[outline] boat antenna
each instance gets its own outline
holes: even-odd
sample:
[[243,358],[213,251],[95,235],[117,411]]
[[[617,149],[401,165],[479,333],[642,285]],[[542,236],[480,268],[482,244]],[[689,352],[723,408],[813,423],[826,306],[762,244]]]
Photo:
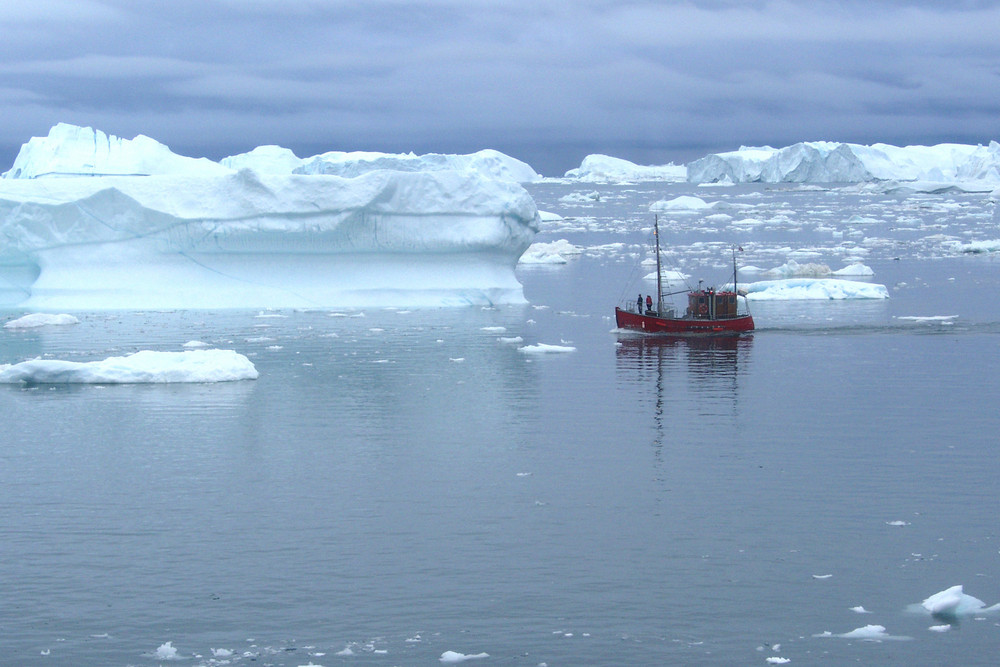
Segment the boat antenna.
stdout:
[[738,295],[737,282],[737,274],[736,251],[736,246],[734,245],[732,246],[733,268],[733,293]]
[[662,306],[662,301],[663,295],[661,269],[660,247],[658,229],[658,216],[654,213],[654,233],[656,253],[656,266],[657,288],[657,314],[661,315],[663,311]]

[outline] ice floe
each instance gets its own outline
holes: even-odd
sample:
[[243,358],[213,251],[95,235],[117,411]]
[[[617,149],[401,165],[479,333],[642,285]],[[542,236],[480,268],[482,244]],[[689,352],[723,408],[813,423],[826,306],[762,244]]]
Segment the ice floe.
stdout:
[[181,352],[165,352],[145,350],[122,357],[110,357],[100,361],[82,362],[37,359],[14,364],[0,364],[0,383],[50,384],[77,383],[107,384],[142,383],[209,383],[256,379],[259,373],[247,357],[232,350],[189,350]]
[[888,291],[884,285],[837,279],[818,279],[798,278],[794,279],[761,281],[739,284],[740,289],[746,292],[748,300],[830,300],[853,299],[889,299]]
[[4,324],[4,329],[24,329],[41,327],[46,326],[59,326],[70,325],[79,323],[79,319],[72,315],[66,314],[56,314],[34,313],[9,321]]
[[982,600],[965,593],[962,585],[956,585],[930,596],[920,603],[921,608],[932,615],[946,617],[954,617],[1000,611],[1000,603],[988,607]]
[[475,654],[465,654],[449,650],[444,652],[440,657],[439,661],[446,664],[455,664],[473,660],[484,659],[489,657],[488,653],[483,652]]

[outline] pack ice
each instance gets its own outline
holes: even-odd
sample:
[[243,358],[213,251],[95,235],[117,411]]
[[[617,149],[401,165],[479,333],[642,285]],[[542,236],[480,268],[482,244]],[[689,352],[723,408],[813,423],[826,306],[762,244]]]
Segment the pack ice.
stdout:
[[319,173],[289,173],[298,168],[285,151],[272,146],[235,162],[268,164],[269,168],[234,170],[224,164],[174,155],[168,148],[146,137],[124,140],[87,128],[59,125],[45,138],[26,142],[0,188],[0,305],[46,310],[209,308],[357,307],[377,305],[430,306],[524,302],[522,290],[514,275],[515,264],[538,230],[539,217],[534,201],[519,183],[484,174],[480,162],[467,161],[466,167],[428,170],[357,169],[352,177]]

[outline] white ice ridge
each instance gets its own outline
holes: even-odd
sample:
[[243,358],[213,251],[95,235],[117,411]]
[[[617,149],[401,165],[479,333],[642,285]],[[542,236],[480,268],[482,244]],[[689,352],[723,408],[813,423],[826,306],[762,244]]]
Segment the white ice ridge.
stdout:
[[884,285],[836,279],[817,279],[799,278],[793,279],[760,281],[751,283],[740,283],[739,287],[741,291],[746,291],[748,300],[829,300],[852,299],[889,299],[888,291]]
[[687,171],[685,166],[672,164],[651,166],[639,165],[623,159],[600,154],[593,154],[585,157],[580,167],[566,171],[564,178],[587,182],[630,182],[653,181],[682,182],[686,179]]
[[82,383],[105,384],[140,383],[205,383],[257,379],[258,372],[252,363],[243,355],[231,350],[216,350],[212,349],[177,352],[141,351],[122,357],[110,357],[100,361],[82,362],[37,359],[14,364],[0,364],[0,384],[47,384]]
[[227,157],[217,163],[205,158],[192,158],[175,154],[165,145],[142,134],[131,140],[117,137],[92,128],[59,123],[44,137],[33,137],[23,145],[12,167],[2,177],[12,179],[29,179],[51,177],[184,174],[191,175],[221,175],[247,168],[266,174],[320,174],[353,177],[377,170],[408,171],[438,171],[447,170],[472,171],[486,178],[519,182],[535,181],[541,178],[528,164],[495,150],[483,150],[467,155],[439,154],[391,154],[371,152],[329,152],[309,158],[298,158],[291,150],[273,145],[259,146],[246,153]]
[[513,268],[539,228],[539,219],[533,198],[517,183],[488,179],[472,171],[401,172],[376,170],[355,178],[309,175],[267,175],[246,170],[218,175],[0,180],[0,304],[41,310],[147,309],[154,308],[245,308],[481,305],[524,302],[523,292]]
[[687,164],[687,180],[692,183],[732,182],[771,182],[852,183],[868,181],[893,181],[949,183],[981,183],[980,190],[990,192],[1000,181],[1000,145],[995,140],[985,147],[981,145],[947,144],[899,147],[885,144],[862,145],[846,143],[817,141],[799,143],[779,149],[768,147],[742,147],[737,151],[709,155]]

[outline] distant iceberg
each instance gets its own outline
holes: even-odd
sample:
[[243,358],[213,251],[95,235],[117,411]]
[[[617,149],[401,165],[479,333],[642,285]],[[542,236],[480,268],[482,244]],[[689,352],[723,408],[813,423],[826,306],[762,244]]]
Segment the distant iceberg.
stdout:
[[375,305],[437,306],[524,303],[523,291],[514,274],[514,267],[540,226],[534,199],[517,183],[488,179],[472,171],[403,172],[376,171],[351,179],[333,176],[267,175],[245,170],[215,175],[0,180],[0,304],[35,310],[143,309],[165,308],[364,307]]
[[649,166],[639,165],[623,159],[599,154],[593,154],[585,157],[580,167],[566,171],[564,178],[587,182],[609,182],[613,183],[651,181],[683,182],[687,176],[686,166],[670,164],[657,166]]
[[1000,182],[1000,144],[994,141],[985,147],[959,144],[897,147],[885,144],[864,145],[845,143],[816,141],[799,143],[779,149],[768,147],[742,147],[737,151],[709,155],[687,164],[687,180],[692,183],[734,182],[855,183],[870,181],[883,181],[994,184],[980,186],[987,193]]

